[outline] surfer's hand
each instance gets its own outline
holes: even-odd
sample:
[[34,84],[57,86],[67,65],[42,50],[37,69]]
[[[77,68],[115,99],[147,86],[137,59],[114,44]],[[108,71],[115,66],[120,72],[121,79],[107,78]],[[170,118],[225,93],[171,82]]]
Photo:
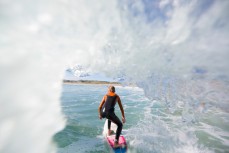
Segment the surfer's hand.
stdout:
[[122,122],[125,123],[126,121],[125,117],[122,117]]
[[100,114],[99,117],[100,121],[102,118],[102,116]]

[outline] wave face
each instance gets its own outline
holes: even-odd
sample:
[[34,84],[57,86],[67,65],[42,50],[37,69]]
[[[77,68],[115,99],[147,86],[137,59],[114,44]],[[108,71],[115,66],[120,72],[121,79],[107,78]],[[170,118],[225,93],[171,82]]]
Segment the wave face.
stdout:
[[215,1],[211,0],[175,1],[170,0],[166,1],[150,1],[146,0],[138,1],[109,1],[103,0],[99,2],[95,0],[90,1],[80,0],[76,1],[66,0],[40,0],[28,1],[0,0],[1,30],[0,41],[1,45],[0,60],[1,88],[0,93],[1,97],[0,152],[19,152],[27,153],[56,152],[51,143],[52,136],[64,127],[64,122],[61,112],[59,99],[61,91],[61,84],[66,67],[78,63],[87,67],[96,72],[103,72],[110,76],[125,78],[126,82],[133,83],[144,89],[145,94],[152,102],[156,100],[165,105],[171,114],[175,112],[181,107],[182,116],[187,123],[192,123],[196,120],[194,116],[196,109],[208,111],[218,109],[226,114],[228,119],[229,102],[228,91],[228,78],[229,74],[228,67],[229,26],[228,1]]

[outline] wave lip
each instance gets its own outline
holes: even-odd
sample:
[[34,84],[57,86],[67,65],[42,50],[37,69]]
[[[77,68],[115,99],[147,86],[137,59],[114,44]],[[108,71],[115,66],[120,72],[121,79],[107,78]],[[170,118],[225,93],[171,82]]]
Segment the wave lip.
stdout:
[[[61,85],[65,70],[68,64],[72,65],[76,62],[86,66],[97,72],[99,71],[116,78],[124,75],[127,82],[135,83],[144,89],[145,95],[151,100],[160,100],[167,105],[172,114],[177,110],[177,101],[183,101],[187,111],[193,113],[196,104],[206,103],[206,110],[211,111],[218,108],[228,113],[228,91],[228,50],[229,38],[228,1],[215,1],[204,6],[198,4],[207,2],[193,1],[189,2],[175,1],[157,2],[153,5],[145,5],[145,1],[119,3],[118,1],[89,1],[67,1],[63,0],[35,1],[3,1],[1,3],[1,24],[0,81],[1,85],[0,96],[1,109],[0,113],[1,119],[0,127],[1,133],[1,152],[22,152],[26,153],[37,152],[55,152],[51,144],[52,135],[64,126],[64,120],[61,113],[60,100]],[[152,6],[152,10],[146,7]],[[34,146],[26,146],[31,143]]]

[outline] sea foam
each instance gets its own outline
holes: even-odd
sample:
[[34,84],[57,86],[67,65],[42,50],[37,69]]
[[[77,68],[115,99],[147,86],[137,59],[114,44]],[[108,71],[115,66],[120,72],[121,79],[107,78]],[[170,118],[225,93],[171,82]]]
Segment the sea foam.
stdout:
[[32,153],[55,152],[52,142],[52,136],[64,127],[64,121],[61,111],[59,98],[65,69],[70,65],[79,63],[96,72],[102,72],[109,76],[115,77],[124,76],[127,82],[134,83],[143,88],[146,95],[151,100],[160,99],[172,111],[177,108],[177,101],[184,101],[187,110],[193,107],[195,101],[211,106],[218,107],[226,111],[228,107],[228,60],[229,30],[228,1],[216,1],[212,2],[204,1],[157,1],[153,2],[141,1],[132,2],[127,0],[123,2],[103,0],[99,2],[94,0],[90,1],[80,0],[76,1],[60,0],[39,0],[29,1],[1,0],[1,32],[0,41],[1,45],[0,60],[1,87],[0,94],[1,99],[0,120],[0,152],[4,153],[15,152]]

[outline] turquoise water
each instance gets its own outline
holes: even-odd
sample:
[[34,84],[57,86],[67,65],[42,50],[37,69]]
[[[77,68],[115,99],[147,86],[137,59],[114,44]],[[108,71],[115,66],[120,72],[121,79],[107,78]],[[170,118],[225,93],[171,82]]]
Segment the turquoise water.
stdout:
[[[67,124],[64,130],[61,131],[54,136],[54,140],[58,143],[58,153],[73,152],[97,152],[99,153],[104,152],[108,152],[109,148],[104,141],[102,134],[103,128],[105,121],[98,118],[98,107],[104,95],[107,91],[107,85],[63,85],[63,91],[61,99],[62,101],[62,110],[65,115],[67,120]],[[124,126],[123,133],[126,133],[127,130],[137,124],[137,123],[141,118],[144,110],[143,109],[147,104],[148,100],[144,96],[143,91],[137,88],[127,87],[129,88],[116,87],[117,93],[121,98],[125,112],[127,122]],[[116,114],[121,118],[121,114],[118,106],[116,106]]]
[[[203,112],[195,111],[195,113],[188,113],[185,108],[184,103],[180,101],[177,102],[179,107],[175,111],[171,112],[166,106],[166,105],[156,100],[151,101],[144,96],[144,92],[140,88],[132,87],[120,87],[116,87],[117,94],[120,95],[124,108],[127,122],[124,125],[123,133],[127,139],[129,152],[146,153],[150,152],[161,153],[181,153],[185,152],[189,153],[208,153],[215,152],[220,153],[229,151],[229,134],[228,113],[219,111],[217,108],[209,108]],[[57,153],[105,153],[110,151],[102,135],[103,127],[105,120],[99,120],[98,115],[98,107],[102,98],[107,91],[107,85],[72,85],[64,84],[61,98],[62,104],[62,110],[66,117],[67,123],[65,128],[54,136],[54,140],[57,144]],[[121,118],[121,114],[118,106],[116,106],[116,114]]]

